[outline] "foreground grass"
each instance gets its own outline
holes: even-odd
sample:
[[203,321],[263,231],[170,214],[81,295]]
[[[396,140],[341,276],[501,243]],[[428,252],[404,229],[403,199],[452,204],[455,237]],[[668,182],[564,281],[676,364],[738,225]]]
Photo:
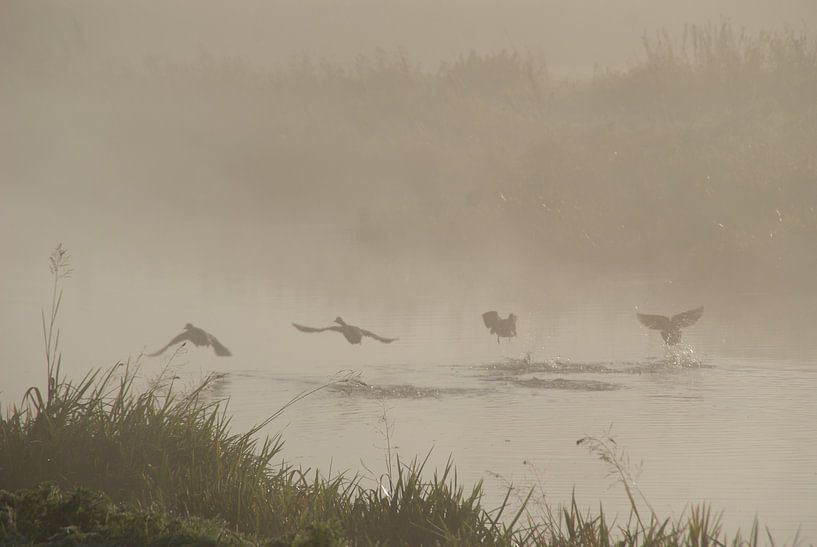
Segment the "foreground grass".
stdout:
[[326,478],[284,465],[273,466],[271,462],[282,450],[278,437],[259,443],[254,438],[261,426],[239,436],[229,432],[229,420],[220,404],[203,402],[200,396],[208,381],[190,394],[180,396],[151,389],[134,394],[132,372],[117,366],[105,373],[94,373],[77,383],[55,381],[49,397],[43,399],[36,390],[31,391],[25,408],[12,410],[0,423],[0,488],[7,490],[26,489],[48,480],[64,488],[83,487],[107,493],[112,499],[142,507],[160,507],[172,513],[223,521],[232,530],[268,537],[294,537],[315,526],[326,528],[355,543],[497,543],[510,538],[510,531],[481,509],[479,486],[466,495],[449,466],[429,483],[422,479],[423,463],[398,464],[398,470],[381,489],[365,489],[357,478]]
[[[327,477],[272,462],[282,452],[279,438],[256,442],[257,428],[242,435],[231,434],[225,409],[217,403],[203,402],[200,389],[183,396],[150,389],[136,394],[131,371],[116,367],[104,373],[94,373],[77,383],[55,381],[49,397],[40,399],[33,390],[23,408],[12,409],[0,423],[0,489],[8,491],[0,495],[0,544],[39,542],[46,544],[138,544],[405,545],[693,545],[758,544],[757,526],[746,539],[736,536],[727,541],[716,516],[705,506],[696,507],[676,522],[637,512],[634,492],[626,488],[634,509],[627,523],[610,523],[601,508],[598,515],[583,514],[574,502],[566,508],[529,507],[530,495],[515,512],[510,512],[509,493],[502,506],[490,512],[481,506],[481,484],[465,491],[451,464],[427,480],[422,461],[397,462],[396,471],[375,488],[366,488],[358,477]],[[585,439],[599,456],[604,456],[604,443]]]

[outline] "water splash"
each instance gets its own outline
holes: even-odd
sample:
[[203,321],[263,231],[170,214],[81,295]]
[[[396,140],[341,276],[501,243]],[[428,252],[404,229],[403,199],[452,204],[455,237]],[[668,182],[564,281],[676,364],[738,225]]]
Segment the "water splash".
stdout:
[[668,366],[683,368],[700,368],[705,366],[696,353],[693,347],[688,344],[681,343],[673,346],[666,346],[664,361]]
[[488,377],[521,376],[539,373],[544,374],[644,374],[667,372],[680,368],[712,368],[702,362],[691,346],[682,346],[678,345],[667,349],[664,357],[660,359],[653,358],[642,361],[616,362],[583,362],[559,359],[540,361],[534,361],[528,356],[521,358],[513,358],[501,363],[490,363],[470,368],[477,368],[483,371]]

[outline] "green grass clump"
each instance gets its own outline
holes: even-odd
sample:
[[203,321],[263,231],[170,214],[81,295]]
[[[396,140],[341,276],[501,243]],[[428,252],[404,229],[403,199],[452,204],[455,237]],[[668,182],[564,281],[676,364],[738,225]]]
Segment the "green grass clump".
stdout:
[[218,523],[194,517],[178,518],[165,511],[154,509],[147,510],[122,507],[114,503],[102,493],[80,488],[67,493],[53,484],[44,483],[36,487],[15,492],[0,491],[0,545],[86,545],[105,546],[124,545],[131,546],[154,545],[250,545],[256,543],[235,533]]
[[77,384],[57,380],[47,402],[33,395],[25,409],[15,409],[0,422],[0,488],[11,490],[31,488],[46,480],[65,488],[83,487],[104,492],[118,501],[163,508],[171,513],[224,521],[230,529],[296,544],[305,537],[340,537],[359,543],[401,543],[435,544],[439,542],[495,543],[507,530],[481,508],[479,486],[466,496],[448,466],[442,474],[425,481],[422,461],[406,465],[399,461],[396,472],[381,489],[366,489],[358,477],[326,477],[272,462],[283,446],[277,437],[258,443],[254,437],[260,427],[241,435],[230,434],[225,409],[217,403],[204,402],[199,398],[206,383],[187,396],[160,395],[154,389],[133,393],[133,372],[116,366],[106,372],[91,374]]

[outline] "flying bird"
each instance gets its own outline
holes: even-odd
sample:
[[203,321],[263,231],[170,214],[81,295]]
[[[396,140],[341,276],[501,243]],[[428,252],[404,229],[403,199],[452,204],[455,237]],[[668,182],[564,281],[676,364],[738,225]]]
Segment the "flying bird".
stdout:
[[482,314],[483,321],[486,327],[490,329],[491,335],[496,334],[498,344],[500,341],[500,337],[510,338],[517,336],[516,325],[517,316],[512,313],[505,319],[501,318],[496,311],[490,311]]
[[703,306],[695,309],[683,312],[673,316],[671,318],[660,315],[642,314],[637,312],[637,316],[640,322],[648,328],[661,331],[661,335],[667,345],[670,346],[680,343],[682,337],[681,328],[689,327],[697,322],[702,316],[704,310]]
[[231,356],[231,353],[216,337],[200,328],[196,327],[190,323],[186,323],[184,331],[172,339],[167,345],[155,352],[147,355],[150,357],[158,356],[172,346],[182,342],[191,342],[196,346],[211,346],[217,356]]
[[397,338],[388,338],[382,337],[369,331],[353,325],[347,324],[340,316],[333,321],[338,324],[322,328],[315,328],[293,323],[295,328],[303,332],[311,333],[329,331],[335,331],[341,333],[350,344],[361,344],[363,336],[369,337],[384,343],[390,343],[399,339]]

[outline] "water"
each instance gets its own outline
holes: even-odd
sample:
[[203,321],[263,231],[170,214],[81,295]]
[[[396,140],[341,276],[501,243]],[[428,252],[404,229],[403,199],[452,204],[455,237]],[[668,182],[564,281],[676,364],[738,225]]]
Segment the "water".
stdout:
[[[817,542],[817,342],[812,335],[814,295],[761,287],[754,293],[702,290],[662,276],[637,277],[600,272],[562,273],[561,265],[535,275],[507,262],[489,271],[454,257],[438,261],[377,258],[358,251],[344,230],[311,222],[298,226],[247,215],[212,224],[203,212],[161,208],[144,219],[128,208],[138,201],[110,201],[105,208],[48,207],[18,188],[0,208],[0,405],[18,402],[27,386],[44,384],[40,309],[48,305],[51,287],[46,258],[58,233],[74,256],[75,273],[66,281],[60,325],[65,374],[72,378],[161,347],[189,321],[214,333],[235,355],[218,359],[206,348],[192,348],[175,359],[184,382],[191,383],[214,370],[222,375],[209,396],[228,399],[234,428],[241,432],[272,414],[294,396],[334,379],[339,371],[356,371],[367,386],[324,389],[292,406],[264,432],[284,435],[286,462],[323,471],[361,473],[372,485],[386,469],[387,431],[393,451],[405,460],[430,454],[428,468],[442,467],[451,456],[463,484],[484,480],[487,508],[496,506],[511,483],[522,496],[535,484],[552,506],[569,501],[573,491],[581,507],[626,517],[627,497],[603,464],[576,440],[610,430],[634,466],[642,461],[637,487],[661,517],[680,515],[690,504],[705,501],[722,514],[727,529],[749,528],[756,515],[779,542],[791,541],[799,525],[804,542]],[[634,306],[646,313],[675,313],[704,304],[702,321],[684,331],[686,359],[669,363],[659,333],[645,329],[635,318]],[[325,327],[340,313],[347,321],[400,341],[387,345],[369,340],[352,347],[337,333],[304,334],[293,329],[291,322]],[[498,344],[482,324],[481,313],[490,309],[519,315],[518,338]],[[142,376],[155,376],[166,360],[142,358]]]
[[[451,456],[463,484],[484,480],[488,508],[498,504],[510,484],[523,497],[534,484],[551,505],[567,502],[574,491],[581,507],[596,510],[601,501],[607,514],[626,518],[628,505],[624,491],[601,461],[575,442],[586,435],[600,436],[609,430],[635,470],[640,466],[637,487],[660,516],[678,516],[692,503],[706,501],[722,514],[727,529],[749,528],[756,515],[778,541],[791,541],[799,526],[804,541],[817,541],[817,438],[813,432],[817,416],[817,369],[815,345],[799,332],[797,313],[767,306],[762,317],[748,312],[754,307],[752,294],[709,304],[700,323],[685,330],[684,355],[667,355],[657,332],[644,329],[635,319],[632,303],[659,301],[660,281],[589,287],[569,300],[555,295],[509,301],[500,307],[478,292],[471,298],[396,300],[380,296],[375,300],[299,287],[295,281],[273,284],[268,277],[237,277],[219,270],[186,278],[181,268],[128,270],[112,266],[78,271],[67,281],[62,324],[66,372],[73,376],[164,345],[188,320],[213,332],[235,355],[218,359],[207,349],[191,347],[173,360],[184,382],[192,383],[212,370],[221,374],[208,396],[228,399],[235,430],[244,430],[267,417],[296,395],[353,370],[357,382],[323,389],[294,405],[264,431],[284,435],[283,457],[288,463],[332,473],[361,473],[372,485],[386,469],[387,444],[403,460],[429,455],[428,468],[442,467]],[[20,273],[2,291],[2,404],[16,402],[26,386],[41,383],[39,309],[47,300],[48,272],[40,265],[24,276],[25,258],[6,269]],[[366,338],[362,346],[351,346],[337,333],[304,334],[291,327],[290,322],[326,326],[339,312],[350,322],[400,340],[388,346]],[[503,315],[513,310],[519,317],[519,337],[498,344],[481,323],[480,312],[496,307]],[[142,376],[155,375],[166,360],[142,358]]]
[[[310,369],[283,373],[261,369],[230,367],[219,389],[229,396],[237,425],[255,423],[285,400],[328,379],[331,369],[355,368],[368,385],[324,390],[301,402],[270,428],[270,432],[283,430],[287,460],[306,467],[360,472],[373,480],[369,471],[386,472],[386,428],[388,423],[391,445],[405,458],[431,453],[430,462],[439,468],[451,455],[465,484],[485,480],[488,505],[496,504],[510,483],[523,492],[537,484],[552,505],[569,500],[573,490],[581,505],[593,508],[602,500],[607,513],[625,518],[628,507],[623,489],[608,476],[609,469],[575,441],[587,435],[601,436],[608,427],[636,469],[641,462],[638,487],[660,516],[679,515],[691,503],[706,501],[723,512],[728,529],[749,528],[756,514],[780,540],[790,541],[800,525],[802,538],[813,542],[816,521],[813,509],[817,500],[817,448],[813,425],[817,412],[814,396],[817,378],[813,361],[736,357],[707,352],[703,343],[693,342],[701,356],[679,362],[665,359],[656,337],[631,328],[635,346],[647,346],[644,357],[598,361],[548,358],[549,349],[521,339],[498,347],[475,319],[459,337],[445,338],[446,324],[460,322],[462,317],[437,315],[433,325],[444,341],[431,353],[425,332],[430,324],[420,319],[406,331],[400,346],[347,348],[339,336],[323,335],[319,340],[304,337],[301,353],[316,355]],[[574,337],[576,328],[549,334],[555,347],[557,339]],[[563,322],[581,324],[581,318],[568,315]],[[528,316],[531,331],[537,327],[536,316]],[[450,356],[462,347],[460,359]]]

